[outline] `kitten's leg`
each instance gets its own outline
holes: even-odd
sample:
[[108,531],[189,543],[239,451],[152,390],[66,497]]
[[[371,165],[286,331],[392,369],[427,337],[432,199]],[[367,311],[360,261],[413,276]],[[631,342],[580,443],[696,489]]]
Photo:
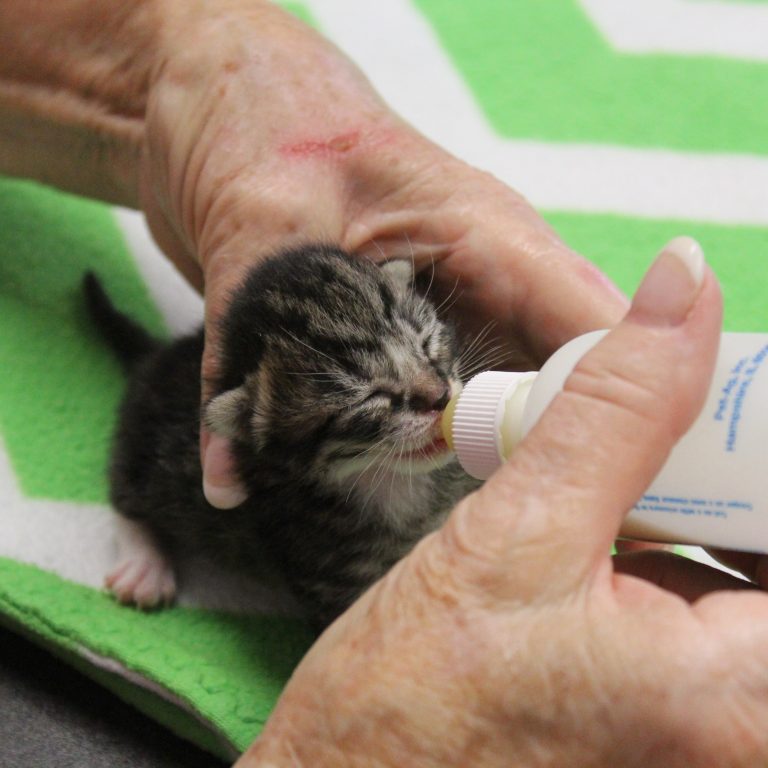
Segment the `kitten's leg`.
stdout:
[[129,519],[117,514],[116,535],[118,551],[118,564],[106,577],[105,584],[122,604],[134,604],[140,608],[153,608],[159,605],[167,605],[173,601],[176,591],[175,577],[171,565],[159,548],[154,538],[146,526],[139,522]]

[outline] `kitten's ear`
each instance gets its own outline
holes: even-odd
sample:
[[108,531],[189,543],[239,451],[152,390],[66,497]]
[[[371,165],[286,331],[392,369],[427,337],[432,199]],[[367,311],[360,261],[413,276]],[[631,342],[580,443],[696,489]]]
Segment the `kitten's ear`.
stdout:
[[400,293],[404,294],[411,291],[414,275],[413,261],[409,259],[395,259],[381,263],[381,270],[388,275]]
[[205,410],[205,424],[215,434],[232,439],[246,439],[249,431],[250,409],[250,401],[245,386],[241,386],[235,389],[229,390],[219,395],[209,402]]

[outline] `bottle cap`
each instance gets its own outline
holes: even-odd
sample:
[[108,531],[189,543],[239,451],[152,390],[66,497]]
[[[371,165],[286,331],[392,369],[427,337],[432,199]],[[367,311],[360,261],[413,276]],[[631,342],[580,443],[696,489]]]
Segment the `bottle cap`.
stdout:
[[447,409],[443,427],[448,444],[452,446],[462,466],[467,473],[478,479],[486,479],[503,463],[522,435],[522,414],[528,392],[538,372],[505,372],[489,371],[477,375],[469,381],[457,398]]

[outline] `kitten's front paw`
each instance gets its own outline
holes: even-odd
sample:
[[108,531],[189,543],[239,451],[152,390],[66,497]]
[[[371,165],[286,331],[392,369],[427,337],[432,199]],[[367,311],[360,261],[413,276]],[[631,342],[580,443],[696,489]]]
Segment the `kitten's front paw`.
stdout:
[[121,604],[133,604],[142,609],[150,609],[172,604],[176,593],[176,584],[173,570],[161,554],[158,558],[151,552],[121,561],[117,566],[105,579],[105,584]]
[[118,565],[105,577],[105,585],[115,596],[120,603],[133,604],[142,609],[150,609],[171,604],[176,596],[176,581],[172,567],[156,543],[150,531],[141,523],[118,516],[116,520],[116,533],[119,556]]

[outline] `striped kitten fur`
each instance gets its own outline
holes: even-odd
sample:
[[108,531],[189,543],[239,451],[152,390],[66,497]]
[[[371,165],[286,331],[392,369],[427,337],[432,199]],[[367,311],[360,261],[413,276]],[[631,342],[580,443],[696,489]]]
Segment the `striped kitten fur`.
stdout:
[[[198,442],[202,333],[162,344],[114,308],[92,274],[85,281],[86,298],[97,325],[129,371],[129,381],[115,436],[111,468],[111,496],[114,507],[131,522],[131,535],[160,546],[151,556],[166,568],[151,585],[141,583],[135,562],[133,584],[130,563],[121,563],[108,581],[122,600],[149,605],[172,597],[173,581],[163,559],[177,552],[203,553],[230,568],[252,571],[263,552],[277,565],[310,618],[320,626],[327,624],[429,532],[439,526],[454,503],[476,484],[462,472],[439,435],[439,418],[450,396],[460,389],[456,341],[452,329],[439,319],[433,305],[412,290],[411,264],[402,260],[378,266],[326,245],[295,249],[267,259],[254,268],[234,297],[222,326],[220,378],[214,384],[215,395],[203,413],[208,429],[229,439],[249,498],[232,511],[212,508],[203,497]],[[127,560],[139,557],[129,546]]]

